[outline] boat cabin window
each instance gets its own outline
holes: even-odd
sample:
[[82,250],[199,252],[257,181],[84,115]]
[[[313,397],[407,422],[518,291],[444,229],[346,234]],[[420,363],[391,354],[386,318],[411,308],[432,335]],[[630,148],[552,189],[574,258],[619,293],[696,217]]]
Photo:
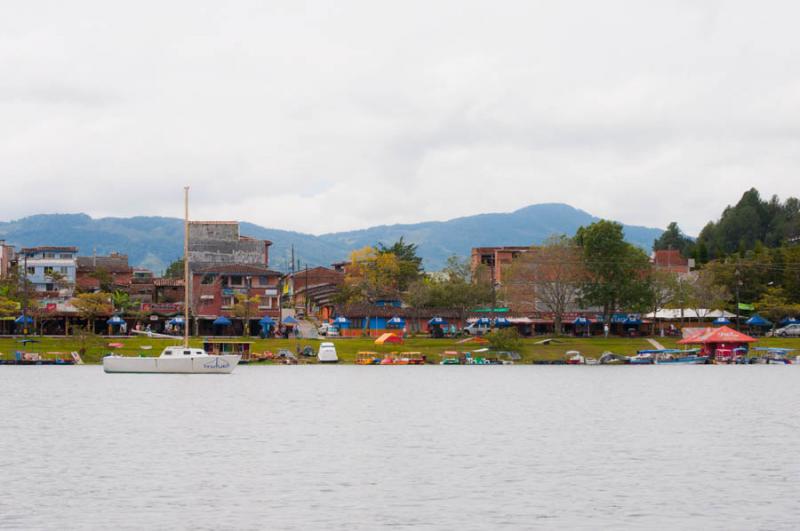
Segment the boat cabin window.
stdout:
[[163,354],[166,356],[172,355],[172,351],[170,350],[165,350]]
[[191,351],[190,350],[186,350],[182,353],[184,353],[184,355],[191,355]]

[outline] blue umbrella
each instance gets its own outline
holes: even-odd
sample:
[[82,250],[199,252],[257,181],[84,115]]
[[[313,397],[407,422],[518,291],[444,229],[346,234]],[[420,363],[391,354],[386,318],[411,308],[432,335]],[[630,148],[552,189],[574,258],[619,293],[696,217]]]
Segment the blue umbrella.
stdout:
[[642,323],[641,319],[633,318],[626,318],[623,322],[623,326],[637,326],[642,324]]
[[573,322],[574,325],[579,326],[586,326],[590,324],[590,320],[585,317],[577,317]]
[[767,327],[772,326],[772,323],[768,320],[764,318],[757,314],[752,315],[746,322],[747,326]]
[[401,328],[405,326],[405,320],[397,316],[396,316],[394,317],[393,317],[387,321],[387,327],[390,327]]
[[21,315],[16,318],[14,322],[17,324],[32,324],[34,319],[29,316],[25,316]]
[[795,318],[791,317],[786,317],[778,323],[782,326],[787,326],[793,324],[800,324],[800,319]]
[[291,316],[287,316],[287,317],[283,319],[283,323],[287,325],[294,325],[298,324],[298,322],[295,318]]
[[718,318],[713,321],[713,324],[718,325],[726,325],[731,323],[731,321],[725,317],[723,316]]
[[485,317],[480,317],[482,318],[478,318],[475,322],[476,325],[481,326],[489,326],[491,325],[491,321],[489,318]]
[[106,324],[111,325],[120,325],[125,323],[124,319],[116,315],[115,315],[108,319]]
[[495,326],[500,327],[507,327],[511,326],[511,323],[508,318],[502,317],[495,319]]
[[350,320],[343,316],[339,316],[333,320],[333,323],[338,326],[348,325],[350,324]]
[[232,321],[226,317],[222,316],[221,316],[214,320],[212,324],[215,326],[230,326],[232,323]]
[[183,326],[185,323],[183,318],[181,317],[174,317],[167,323],[173,326]]
[[436,316],[431,319],[428,322],[429,325],[435,325],[442,326],[447,324],[446,320],[438,316]]
[[275,322],[272,318],[268,316],[264,316],[263,318],[259,320],[259,324],[262,325],[267,326],[271,326],[275,324]]

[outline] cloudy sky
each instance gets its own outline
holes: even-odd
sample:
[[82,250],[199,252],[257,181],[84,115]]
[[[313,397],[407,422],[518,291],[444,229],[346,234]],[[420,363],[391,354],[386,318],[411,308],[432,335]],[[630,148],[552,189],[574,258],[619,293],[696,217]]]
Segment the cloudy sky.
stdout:
[[182,215],[182,185],[191,184],[193,218],[246,220],[273,227],[319,233],[390,223],[443,219],[489,211],[508,211],[539,202],[565,202],[599,216],[659,227],[675,219],[691,234],[754,185],[765,195],[796,195],[800,147],[800,3],[792,1],[480,1],[258,1],[248,2],[156,1],[116,2],[11,0],[0,3],[0,176],[3,184],[0,219],[8,220],[35,213],[86,212],[94,216]]

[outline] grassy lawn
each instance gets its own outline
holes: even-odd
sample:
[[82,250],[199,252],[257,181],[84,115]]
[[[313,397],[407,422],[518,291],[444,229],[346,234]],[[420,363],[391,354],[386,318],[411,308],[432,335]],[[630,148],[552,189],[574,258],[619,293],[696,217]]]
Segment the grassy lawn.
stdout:
[[[653,348],[644,338],[591,338],[557,337],[548,345],[537,344],[544,336],[524,340],[520,353],[525,361],[563,359],[566,351],[577,350],[589,357],[599,357],[605,350],[626,355],[634,354],[637,350]],[[359,339],[333,339],[342,362],[352,363],[359,351],[372,351],[380,353],[415,351],[427,355],[429,360],[439,361],[441,353],[447,350],[470,351],[484,346],[472,343],[458,344],[452,339],[415,338],[406,340],[405,344],[394,346],[377,346],[369,338]],[[83,360],[88,363],[99,363],[104,355],[112,351],[128,355],[142,355],[158,356],[164,347],[181,343],[179,339],[161,339],[141,337],[119,338],[105,338],[97,337],[90,342]],[[77,351],[81,347],[74,338],[36,338],[37,342],[25,347],[15,339],[1,338],[0,343],[0,352],[4,358],[11,358],[15,350],[44,353]],[[283,348],[295,351],[298,345],[302,348],[309,344],[316,352],[320,340],[246,339],[253,342],[252,352],[276,351]],[[779,346],[800,349],[800,339],[762,338],[755,346]],[[655,338],[667,348],[677,348],[676,338]],[[115,349],[106,346],[111,342],[123,343],[124,347]],[[201,347],[203,338],[191,339],[191,345]],[[142,349],[149,345],[152,349]]]
[[[536,344],[546,338],[540,337],[525,339],[520,353],[524,362],[563,359],[566,351],[577,350],[589,357],[598,358],[605,351],[628,355],[635,354],[637,350],[654,348],[645,338],[621,338],[617,337],[603,338],[555,337],[548,345]],[[359,351],[371,351],[381,353],[412,351],[427,355],[429,360],[439,361],[441,353],[447,350],[469,351],[485,346],[473,343],[457,344],[456,340],[448,339],[411,338],[402,345],[378,346],[369,338],[359,339],[332,339],[340,358],[343,362],[352,363]],[[165,346],[180,344],[180,339],[158,339],[137,336],[124,338],[107,338],[97,337],[88,342],[86,353],[83,358],[86,363],[99,363],[108,352],[115,352],[132,356],[140,355],[157,356]],[[0,352],[4,358],[11,358],[15,350],[44,353],[49,352],[67,352],[80,350],[80,345],[75,338],[37,338],[36,342],[24,346],[15,339],[7,338],[0,339]],[[253,342],[252,352],[271,351],[276,352],[283,347],[292,351],[309,345],[316,351],[321,340],[303,339],[256,339],[234,338]],[[800,349],[800,339],[762,338],[755,346],[778,346]],[[678,348],[677,340],[673,338],[654,338],[667,348]],[[202,337],[190,340],[191,346],[202,347]],[[108,347],[108,343],[122,343],[124,347],[115,349]],[[145,345],[153,348],[143,349]]]

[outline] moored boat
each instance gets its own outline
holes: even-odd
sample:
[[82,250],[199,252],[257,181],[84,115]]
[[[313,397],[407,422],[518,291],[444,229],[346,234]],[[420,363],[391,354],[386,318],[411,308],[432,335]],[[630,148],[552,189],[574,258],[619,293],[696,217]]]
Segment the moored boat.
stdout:
[[178,346],[172,346],[164,349],[159,357],[139,357],[116,355],[109,355],[103,358],[103,368],[106,373],[168,373],[191,374],[226,374],[231,373],[240,361],[241,356],[236,354],[210,355],[201,349]]

